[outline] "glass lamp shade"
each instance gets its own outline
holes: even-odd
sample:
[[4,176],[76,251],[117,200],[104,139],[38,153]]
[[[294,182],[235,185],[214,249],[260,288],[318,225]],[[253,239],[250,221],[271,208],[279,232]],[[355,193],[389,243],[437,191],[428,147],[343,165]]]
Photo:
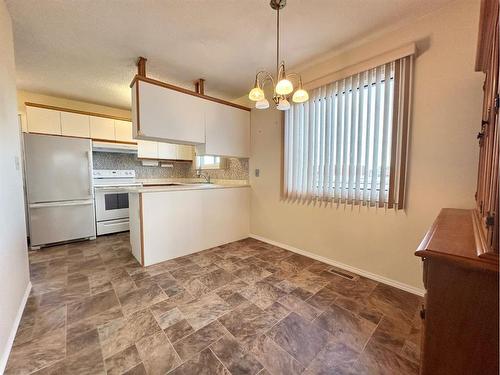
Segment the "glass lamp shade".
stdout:
[[250,91],[248,96],[250,100],[255,101],[260,101],[266,98],[265,97],[263,90],[260,87],[256,86]]
[[307,91],[303,89],[299,89],[294,93],[292,98],[293,102],[298,103],[307,102],[305,101],[309,100],[309,96]]
[[258,109],[265,109],[269,108],[269,104],[268,100],[264,98],[264,99],[257,101],[255,107]]
[[293,84],[287,79],[281,79],[276,85],[276,86],[275,90],[278,95],[286,95],[290,94],[293,90]]
[[277,107],[278,110],[285,111],[290,109],[290,104],[287,99],[281,98],[283,99],[280,99],[278,104]]

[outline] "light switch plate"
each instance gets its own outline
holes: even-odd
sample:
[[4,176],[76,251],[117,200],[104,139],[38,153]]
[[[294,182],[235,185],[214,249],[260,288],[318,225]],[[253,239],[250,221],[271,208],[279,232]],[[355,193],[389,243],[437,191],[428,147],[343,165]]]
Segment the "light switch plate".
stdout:
[[260,169],[255,169],[255,176],[258,177],[260,176]]

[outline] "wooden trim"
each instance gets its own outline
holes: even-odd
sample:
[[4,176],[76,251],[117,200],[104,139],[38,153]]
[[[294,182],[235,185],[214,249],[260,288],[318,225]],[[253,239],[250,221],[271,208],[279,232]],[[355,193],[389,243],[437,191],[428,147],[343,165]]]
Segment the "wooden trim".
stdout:
[[26,107],[27,106],[41,108],[66,112],[79,114],[105,118],[130,122],[133,121],[129,118],[123,117],[110,115],[99,113],[71,109],[60,107],[42,104],[30,102],[25,102]]
[[[136,82],[140,81],[158,86],[190,95],[194,96],[221,104],[226,105],[243,110],[250,111],[251,109],[247,107],[240,105],[221,99],[202,94],[177,86],[160,81],[146,77],[136,75],[129,86],[132,87]],[[137,94],[136,101],[138,104],[138,95],[138,91]]]
[[105,142],[108,143],[122,144],[137,145],[137,143],[136,142],[118,141],[114,140],[102,139],[86,137],[77,136],[73,136],[58,134],[54,134],[35,132],[26,132],[24,133],[31,134],[44,135],[61,137],[72,138],[87,139],[91,141]]
[[144,266],[144,226],[143,219],[144,221],[143,208],[143,194],[139,192],[139,211],[140,231],[141,251],[141,265]]
[[138,75],[146,77],[146,65],[147,59],[141,56],[141,58],[140,56],[137,63],[138,71]]
[[194,82],[195,86],[195,91],[199,94],[205,95],[205,87],[204,82],[205,84],[205,79],[200,78]]
[[140,130],[140,119],[139,92],[139,85],[137,84],[135,85],[135,89],[136,115],[136,119],[137,135],[140,135],[141,131]]

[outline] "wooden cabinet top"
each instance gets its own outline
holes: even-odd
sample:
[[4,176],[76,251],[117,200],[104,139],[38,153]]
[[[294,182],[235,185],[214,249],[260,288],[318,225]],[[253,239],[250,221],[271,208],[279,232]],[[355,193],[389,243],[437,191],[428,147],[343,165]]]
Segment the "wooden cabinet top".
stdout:
[[459,263],[467,267],[484,269],[498,272],[499,266],[498,255],[492,254],[485,251],[483,236],[479,226],[479,220],[476,216],[476,210],[443,208],[434,223],[427,233],[414,255],[424,258],[428,258],[435,257],[454,262]]

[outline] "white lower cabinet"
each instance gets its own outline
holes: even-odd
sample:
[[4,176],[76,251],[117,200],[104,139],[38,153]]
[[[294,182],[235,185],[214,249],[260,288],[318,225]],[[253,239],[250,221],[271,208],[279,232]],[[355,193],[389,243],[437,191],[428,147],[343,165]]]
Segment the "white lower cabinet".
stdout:
[[66,112],[61,112],[60,116],[61,118],[61,131],[62,135],[69,136],[88,138],[90,138],[90,116],[76,113]]
[[27,118],[28,132],[36,133],[47,134],[61,135],[61,116],[59,111],[44,108],[40,108],[31,106],[27,106],[26,110],[27,112]]
[[[250,191],[248,187],[233,187],[229,188],[220,188],[172,191],[130,193],[130,235],[133,254],[143,265],[147,266],[248,237],[249,229]],[[141,205],[138,200],[142,200],[142,210],[138,209]],[[141,232],[143,241],[141,245]]]

